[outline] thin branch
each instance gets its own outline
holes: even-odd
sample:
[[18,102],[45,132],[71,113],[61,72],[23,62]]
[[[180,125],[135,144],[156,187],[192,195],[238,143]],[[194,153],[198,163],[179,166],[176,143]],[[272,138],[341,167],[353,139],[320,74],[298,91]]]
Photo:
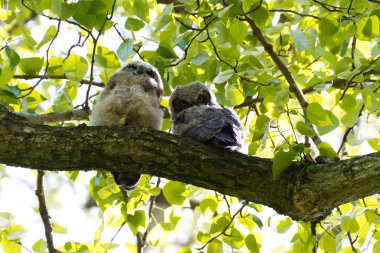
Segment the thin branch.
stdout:
[[341,10],[346,8],[342,8],[328,4],[323,3],[317,0],[312,0],[316,3],[320,5],[325,9],[330,12],[341,12],[343,11]]
[[260,0],[259,4],[250,10],[242,14],[243,16],[246,15],[247,15],[257,10],[261,7],[263,0]]
[[20,113],[16,113],[19,115],[24,117],[28,119],[28,121],[34,124],[43,124],[68,121],[75,120],[76,120],[80,121],[89,119],[90,111],[89,109],[79,109],[75,110],[72,110],[60,112],[55,112],[44,114],[38,114]]
[[54,246],[52,234],[53,229],[52,228],[50,221],[50,216],[49,216],[45,200],[45,198],[43,186],[43,177],[45,172],[42,170],[38,170],[37,181],[37,187],[36,192],[35,192],[38,198],[39,206],[39,211],[45,230],[45,234],[49,253],[56,253],[57,251]]
[[90,92],[93,80],[94,68],[95,62],[95,58],[97,46],[98,41],[101,35],[107,21],[111,19],[113,15],[114,7],[116,0],[114,0],[114,1],[110,17],[106,16],[108,15],[108,13],[106,14],[103,22],[101,27],[100,28],[96,37],[94,38],[93,36],[93,46],[91,59],[90,70],[90,78],[87,90],[86,95],[84,106],[85,108],[89,108],[89,103],[88,105],[89,100]]
[[[58,22],[57,28],[57,32],[56,33],[50,42],[46,50],[46,63],[45,65],[44,72],[43,76],[45,76],[47,73],[49,66],[49,51],[51,47],[58,35],[60,31],[61,21],[60,19]],[[30,88],[29,92],[28,92],[25,94],[18,97],[18,98],[22,98],[27,96],[31,94],[33,91],[45,78],[40,78],[36,83],[35,85]]]
[[[358,253],[358,252],[355,247],[354,244],[354,240],[352,240],[351,234],[350,232],[346,232],[346,234],[348,238],[353,252]],[[337,210],[341,216],[343,215],[339,207],[337,207]]]
[[204,249],[207,245],[217,238],[225,233],[232,223],[237,215],[241,212],[246,205],[247,204],[243,204],[235,213],[231,218],[231,219],[224,229],[218,234],[210,239],[201,247],[196,249],[200,251]]
[[[128,221],[124,221],[119,228],[115,234],[111,239],[110,242],[112,243],[120,232],[121,230],[127,222]],[[108,249],[106,249],[105,252],[106,253],[108,252]]]
[[272,12],[279,12],[292,13],[298,15],[302,17],[310,17],[315,19],[320,20],[320,17],[313,15],[300,13],[293,10],[279,9],[271,9],[267,11]]
[[[148,226],[144,233],[145,234],[138,233],[137,236],[137,247],[138,253],[143,253],[143,248],[145,247],[148,234],[148,229],[151,218],[152,220],[152,215],[153,207],[155,203],[156,198],[157,197],[152,195],[150,198],[150,203],[148,213],[148,220],[149,218]],[[161,182],[161,178],[159,176],[156,183],[156,187],[160,187],[159,186]]]
[[[26,80],[35,79],[68,79],[66,75],[31,75],[33,76],[27,75],[15,75],[11,78],[16,79],[22,79]],[[105,84],[101,82],[92,82],[92,85],[99,87],[105,87]],[[80,82],[80,84],[89,84],[90,82],[89,80],[83,79]]]
[[343,99],[345,95],[349,88],[349,85],[355,78],[363,73],[373,65],[380,59],[380,55],[373,60],[364,68],[358,72],[351,76],[352,77],[348,80],[346,82],[345,88],[339,100],[339,101]]
[[188,51],[190,47],[194,41],[203,31],[207,30],[207,29],[211,23],[215,21],[218,18],[214,17],[210,22],[206,23],[204,27],[199,30],[197,34],[193,37],[191,39],[189,43],[184,50],[184,55],[181,59],[176,62],[169,64],[171,65],[169,65],[164,66],[168,68],[179,65],[182,61],[186,60],[188,52]]

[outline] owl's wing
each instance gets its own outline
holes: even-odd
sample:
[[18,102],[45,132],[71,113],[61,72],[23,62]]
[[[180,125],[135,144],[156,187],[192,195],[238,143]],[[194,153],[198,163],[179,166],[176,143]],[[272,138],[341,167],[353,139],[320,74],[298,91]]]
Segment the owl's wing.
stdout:
[[235,149],[240,148],[242,144],[242,129],[240,125],[239,121],[234,113],[230,110],[226,108],[219,108],[209,107],[202,110],[195,110],[192,114],[188,113],[186,114],[192,119],[188,123],[192,125],[183,135],[205,143],[210,143],[214,144],[228,148]]

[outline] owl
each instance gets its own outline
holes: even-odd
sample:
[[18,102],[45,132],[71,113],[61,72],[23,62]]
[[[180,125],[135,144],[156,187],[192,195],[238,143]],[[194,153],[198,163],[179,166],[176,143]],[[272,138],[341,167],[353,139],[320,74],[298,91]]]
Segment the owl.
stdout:
[[[146,62],[132,61],[112,76],[109,79],[104,89],[99,95],[95,107],[90,116],[90,125],[95,126],[101,126],[124,127],[128,126],[139,127],[145,127],[160,130],[163,117],[164,114],[160,107],[160,102],[163,92],[163,84],[159,73],[156,68]],[[141,174],[128,174],[111,172],[114,178],[116,184],[128,190],[133,189],[140,178]]]
[[199,82],[194,82],[189,84],[177,87],[170,96],[169,101],[169,108],[171,116],[172,128],[174,134],[191,138],[200,142],[214,145],[232,150],[239,150],[243,144],[244,134],[238,118],[235,112],[218,104],[213,93],[203,84]]

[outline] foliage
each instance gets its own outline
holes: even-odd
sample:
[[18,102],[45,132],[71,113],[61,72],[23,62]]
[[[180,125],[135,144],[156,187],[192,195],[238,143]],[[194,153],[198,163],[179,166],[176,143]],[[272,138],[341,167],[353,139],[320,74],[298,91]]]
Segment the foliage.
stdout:
[[[4,5],[0,12],[0,103],[17,112],[39,113],[56,112],[89,106],[96,102],[96,93],[111,75],[132,58],[139,58],[155,65],[164,79],[165,95],[161,105],[167,107],[170,91],[177,86],[198,80],[210,86],[221,104],[235,108],[245,126],[247,151],[249,155],[273,158],[273,174],[279,178],[292,161],[303,162],[306,157],[349,158],[366,152],[379,151],[379,103],[380,43],[380,4],[374,0],[284,0],[264,1],[260,0],[200,1],[181,0],[166,4],[150,0],[118,1],[86,0],[68,1],[17,0],[0,2]],[[196,252],[202,249],[212,252],[256,252],[270,248],[263,243],[264,227],[270,227],[280,234],[294,235],[282,249],[292,252],[310,252],[317,240],[319,251],[340,252],[378,252],[380,248],[378,197],[372,196],[343,205],[313,228],[308,224],[277,216],[259,204],[243,203],[236,199],[178,182],[160,180],[146,176],[140,182],[137,189],[128,193],[128,201],[109,175],[98,173],[89,182],[89,192],[96,203],[102,223],[91,242],[66,241],[59,249],[68,252],[114,252],[121,249],[137,252],[144,246],[168,248],[174,247],[176,252]],[[11,214],[2,211],[0,215],[0,242],[4,252],[21,252],[23,237],[28,235],[23,226],[15,223]],[[109,227],[122,228],[126,224],[137,239],[136,245],[129,243],[116,244],[100,235]],[[193,221],[185,242],[174,239],[180,223],[184,227],[186,210],[190,210]],[[47,252],[47,242],[41,239],[26,247],[35,252]],[[251,22],[257,26],[274,50],[271,56],[269,46],[264,46]],[[54,234],[65,232],[65,228],[53,224]],[[301,89],[308,104],[303,103],[295,88]],[[162,129],[168,131],[171,122],[165,118]],[[67,180],[76,181],[78,174],[67,174]],[[287,67],[284,71],[275,56]],[[157,211],[151,204],[157,199]]]

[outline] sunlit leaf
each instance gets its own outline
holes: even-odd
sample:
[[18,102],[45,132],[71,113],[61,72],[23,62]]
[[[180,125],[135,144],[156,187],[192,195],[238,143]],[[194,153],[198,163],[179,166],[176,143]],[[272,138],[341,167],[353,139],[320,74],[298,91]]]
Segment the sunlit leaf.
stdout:
[[80,82],[82,79],[86,74],[88,69],[88,65],[87,61],[83,57],[73,54],[64,60],[63,66],[64,72],[66,76],[68,79],[73,81]]
[[130,56],[133,50],[133,46],[134,41],[131,39],[127,38],[122,42],[117,50],[117,55],[124,61],[126,61]]
[[292,220],[290,218],[286,218],[286,219],[280,221],[276,227],[277,232],[280,233],[285,233],[290,229],[293,224]]
[[142,21],[138,19],[134,18],[128,17],[125,23],[125,28],[129,30],[137,31],[141,29],[145,26],[145,23]]
[[207,249],[207,253],[223,253],[223,246],[222,242],[217,239],[213,240],[210,244],[209,242]]
[[47,30],[43,38],[39,44],[38,44],[36,48],[39,49],[45,44],[51,41],[56,35],[58,30],[57,30],[56,26],[52,25],[47,29]]
[[282,172],[286,170],[292,163],[293,159],[295,158],[295,154],[293,150],[290,150],[286,152],[282,150],[280,150],[275,154],[273,158],[272,171],[272,172],[275,178],[276,177],[280,176]]
[[324,234],[323,232],[321,239],[319,240],[319,244],[318,244],[320,249],[325,251],[328,252],[335,253],[337,252],[336,247],[336,242],[335,238],[330,234],[332,233],[325,232]]
[[168,202],[171,204],[176,205],[182,205],[183,203],[186,199],[185,195],[184,197],[183,195],[186,190],[186,184],[185,184],[181,182],[173,181],[168,181],[164,186],[162,190],[163,194]]
[[28,58],[22,58],[20,62],[19,66],[23,72],[27,75],[31,75],[30,76],[38,74],[40,70],[41,70],[43,65],[44,59],[43,57],[32,57]]
[[320,156],[330,158],[338,157],[337,153],[334,150],[328,142],[321,142],[323,143],[319,143],[318,146],[317,146],[320,153]]
[[5,51],[9,62],[9,66],[12,71],[16,66],[17,66],[20,61],[20,58],[16,51],[15,51],[7,45],[5,47]]

